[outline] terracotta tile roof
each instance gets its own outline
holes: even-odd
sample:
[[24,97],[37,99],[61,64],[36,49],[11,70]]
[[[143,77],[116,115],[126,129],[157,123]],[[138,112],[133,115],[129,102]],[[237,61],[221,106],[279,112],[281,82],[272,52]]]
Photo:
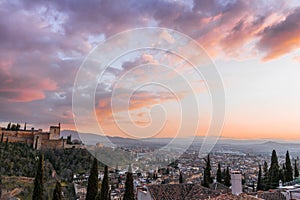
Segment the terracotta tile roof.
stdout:
[[207,199],[219,196],[221,194],[218,192],[204,187],[199,184],[166,184],[164,185],[154,185],[148,186],[148,190],[154,200],[190,200]]
[[214,190],[216,190],[222,193],[231,193],[231,189],[223,184],[216,182],[217,183],[213,183],[209,185],[210,188]]
[[246,193],[243,193],[237,196],[238,195],[235,195],[228,193],[226,194],[222,194],[217,197],[213,198],[210,199],[213,200],[262,200],[261,198],[257,198],[253,196],[245,194]]

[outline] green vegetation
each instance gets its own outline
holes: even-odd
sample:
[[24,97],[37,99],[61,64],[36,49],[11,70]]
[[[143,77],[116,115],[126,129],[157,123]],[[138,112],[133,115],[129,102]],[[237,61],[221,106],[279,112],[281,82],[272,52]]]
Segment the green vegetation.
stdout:
[[279,182],[279,167],[277,155],[275,150],[273,150],[272,153],[271,159],[271,163],[269,171],[269,180],[268,182],[272,189],[273,188],[274,188],[278,186]]
[[91,168],[90,173],[88,180],[87,192],[86,196],[86,200],[95,200],[96,197],[98,192],[98,161],[95,157]]
[[52,199],[54,188],[55,190],[56,180],[51,176],[55,172],[61,180],[62,191],[67,199],[74,199],[75,194],[74,187],[72,182],[74,174],[84,174],[89,171],[90,165],[92,158],[91,154],[86,149],[60,149],[56,150],[50,149],[39,151],[33,149],[32,145],[28,145],[23,143],[10,143],[5,140],[0,145],[0,173],[3,185],[2,184],[3,189],[6,189],[10,191],[20,187],[22,191],[17,197],[21,199],[32,199],[32,195],[34,187],[34,179],[36,170],[38,163],[38,156],[40,153],[44,154],[44,190],[43,199]]
[[295,179],[297,177],[299,177],[299,173],[297,165],[297,160],[295,160],[294,163],[294,175]]
[[221,164],[219,161],[218,165],[217,174],[217,182],[222,183],[222,175],[221,168]]
[[6,130],[9,130],[16,131],[20,130],[20,126],[21,128],[20,124],[13,124],[9,123],[7,126]]
[[42,153],[38,158],[38,164],[35,177],[34,184],[34,188],[32,196],[32,200],[38,200],[43,199],[44,185],[44,157]]
[[229,186],[227,187],[231,186],[231,179],[229,167],[227,166],[225,173],[224,181],[224,185]]
[[51,149],[47,149],[42,151],[44,153],[46,162],[51,163],[52,167],[63,181],[70,182],[72,181],[73,175],[74,174],[82,174],[88,172],[90,168],[90,164],[92,160],[92,156],[87,150],[83,149],[77,149],[74,148],[70,149],[59,149],[55,150]]
[[280,180],[283,184],[287,182],[293,181],[294,177],[298,177],[299,176],[299,172],[297,166],[297,162],[295,159],[294,164],[294,168],[293,170],[291,159],[290,161],[290,156],[288,151],[286,152],[285,163],[282,164],[282,167],[279,166],[278,161],[277,155],[275,150],[272,151],[272,152],[270,169],[269,167],[268,169],[268,165],[266,161],[264,162],[263,169],[263,176],[260,171],[258,178],[258,184],[257,189],[266,190],[267,190],[278,187]]
[[179,181],[180,185],[182,183],[184,183],[183,178],[183,176],[181,172],[180,173],[179,177]]
[[286,154],[286,160],[285,165],[284,176],[285,182],[288,182],[293,180],[293,170],[292,165],[290,160],[289,151],[287,151]]
[[[59,177],[61,177],[64,181],[71,182],[73,174],[78,174],[87,172],[89,170],[92,157],[88,151],[84,149],[59,149],[55,150],[51,149],[47,149],[40,152],[44,154],[45,164],[45,178],[49,179],[53,170],[55,170]],[[19,176],[34,177],[35,173],[34,169],[36,168],[37,158],[39,151],[32,149],[31,145],[20,143],[5,143],[0,143],[0,174],[10,176]]]
[[126,176],[125,188],[125,192],[124,195],[123,200],[133,200],[135,199],[134,196],[133,179],[133,176],[131,170],[131,166],[130,166]]
[[36,172],[32,169],[35,169],[36,165],[36,158],[37,152],[33,150],[30,146],[26,144],[16,143],[10,143],[6,142],[4,143],[0,143],[0,174],[3,175],[13,176],[13,175],[17,176],[21,176],[34,177],[35,173]]
[[264,189],[263,188],[262,183],[262,172],[261,165],[259,165],[258,179],[257,184],[257,191],[260,190]]
[[205,187],[209,187],[209,185],[212,181],[211,176],[211,169],[210,158],[209,154],[208,154],[206,159],[204,159],[206,163],[206,165],[204,169],[204,175],[203,186]]
[[52,200],[61,200],[62,198],[62,190],[60,182],[57,181],[56,184],[53,194]]
[[110,199],[109,188],[108,173],[108,166],[105,166],[104,171],[104,176],[102,181],[100,194],[98,194],[98,198],[101,200],[108,200]]

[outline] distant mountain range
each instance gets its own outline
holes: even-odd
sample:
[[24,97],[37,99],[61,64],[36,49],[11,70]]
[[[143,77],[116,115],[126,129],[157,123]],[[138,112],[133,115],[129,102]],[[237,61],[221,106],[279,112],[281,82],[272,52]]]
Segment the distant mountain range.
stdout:
[[[78,133],[77,131],[69,130],[64,130],[62,131],[61,132],[61,137],[68,138],[66,137],[70,135],[72,136],[72,140],[77,139],[81,140],[84,144],[90,145],[94,145],[98,143],[109,146],[112,146],[112,142],[114,145],[126,147],[127,146],[141,146],[141,147],[149,145],[158,145],[157,143],[150,141],[146,141],[128,138],[116,137],[106,136],[102,136],[97,134],[89,133]],[[163,145],[167,143],[165,143],[160,144]]]
[[[212,151],[236,151],[246,153],[265,153],[270,154],[274,148],[280,155],[284,153],[288,150],[293,155],[300,155],[300,143],[279,140],[271,141],[265,139],[259,140],[242,140],[236,139],[220,138]],[[65,138],[70,135],[72,136],[72,140],[77,139],[81,140],[84,144],[91,145],[95,145],[96,143],[100,143],[111,146],[111,142],[112,143],[117,146],[139,146],[141,147],[154,146],[158,148],[167,145],[173,138],[158,138],[136,139],[118,137],[102,136],[97,134],[89,133],[78,133],[77,131],[69,130],[61,130],[61,136]],[[196,148],[200,147],[203,141],[203,137],[196,137],[193,144]],[[191,142],[191,138],[180,138],[182,139],[177,139],[178,145]]]

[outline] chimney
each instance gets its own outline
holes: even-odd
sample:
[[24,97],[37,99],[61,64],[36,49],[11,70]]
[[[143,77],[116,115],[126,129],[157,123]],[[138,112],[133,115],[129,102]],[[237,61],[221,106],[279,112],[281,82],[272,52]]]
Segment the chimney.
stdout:
[[283,181],[279,180],[279,188],[282,188],[283,186],[282,182]]
[[232,194],[237,195],[241,194],[242,192],[242,179],[241,172],[237,171],[232,171],[231,174],[231,178],[232,190]]

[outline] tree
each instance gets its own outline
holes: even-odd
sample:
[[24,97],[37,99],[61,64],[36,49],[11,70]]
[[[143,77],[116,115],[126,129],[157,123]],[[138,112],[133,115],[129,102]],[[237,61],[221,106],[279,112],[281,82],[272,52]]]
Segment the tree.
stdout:
[[222,178],[221,165],[219,161],[218,165],[217,174],[217,182],[222,183]]
[[272,153],[271,159],[271,163],[269,171],[269,184],[271,188],[276,188],[279,184],[279,167],[277,155],[275,150],[273,150]]
[[12,124],[10,130],[15,131],[17,130],[17,125],[16,124]]
[[1,200],[2,192],[2,179],[0,174],[0,198]]
[[60,182],[57,181],[56,184],[53,194],[52,200],[61,200],[62,198],[62,190]]
[[286,168],[284,172],[285,176],[285,181],[288,182],[292,181],[293,179],[293,170],[292,165],[290,160],[289,151],[287,151],[286,154],[285,162],[285,166]]
[[88,184],[87,189],[86,200],[95,200],[96,196],[98,192],[98,160],[95,158],[94,158],[90,172],[90,174],[88,180]]
[[5,148],[4,149],[5,151],[8,150],[8,136],[6,139]]
[[268,165],[266,161],[264,161],[263,170],[263,178],[262,180],[263,190],[265,190],[269,189],[269,176],[268,169]]
[[183,179],[182,173],[180,171],[179,178],[179,182],[180,184],[184,182]]
[[20,126],[21,128],[20,124],[17,124],[16,127],[16,131],[20,130]]
[[206,160],[205,158],[206,166],[204,169],[204,175],[203,186],[205,187],[209,187],[209,185],[212,181],[211,176],[211,172],[210,157],[208,153],[207,158]]
[[222,183],[224,184],[225,179],[226,175],[226,168],[224,166],[222,173]]
[[299,177],[299,173],[297,165],[297,160],[295,160],[294,163],[294,175],[295,179],[297,177]]
[[130,166],[126,176],[125,188],[125,192],[124,195],[123,200],[133,200],[135,199],[134,196],[133,179],[132,172],[131,170],[131,166]]
[[109,189],[108,174],[108,168],[105,164],[104,171],[104,175],[101,186],[100,199],[103,200],[109,200],[110,196],[109,198]]
[[264,161],[264,165],[263,168],[264,174],[263,175],[264,177],[268,177],[268,165],[266,161]]
[[1,136],[1,143],[3,143],[4,137],[4,133],[2,133]]
[[258,179],[257,184],[257,192],[259,190],[263,190],[262,183],[262,179],[261,181],[262,176],[262,172],[261,165],[259,165]]
[[7,130],[10,130],[11,128],[11,121],[7,126]]
[[38,164],[35,176],[34,183],[34,188],[32,198],[32,200],[39,200],[43,199],[43,190],[44,190],[43,186],[44,172],[44,156],[45,155],[41,154],[40,155],[38,158]]
[[280,180],[284,183],[286,179],[285,178],[285,166],[284,164],[282,169],[281,167],[279,170],[279,180]]
[[252,186],[251,184],[252,190],[252,192],[255,192],[255,184],[253,180],[252,182]]
[[224,181],[224,185],[229,186],[227,187],[231,186],[231,180],[229,168],[227,165],[226,172]]

